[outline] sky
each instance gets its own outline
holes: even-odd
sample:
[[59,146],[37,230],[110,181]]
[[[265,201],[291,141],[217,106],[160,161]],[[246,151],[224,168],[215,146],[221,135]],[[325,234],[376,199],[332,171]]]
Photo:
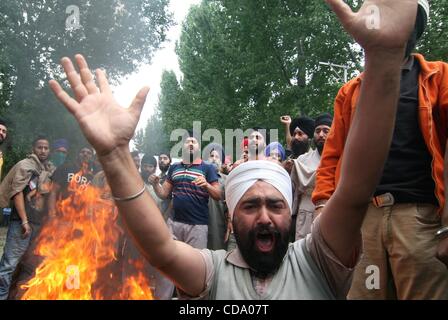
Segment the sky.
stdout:
[[164,70],[173,70],[179,79],[181,74],[177,57],[175,53],[175,43],[180,38],[182,23],[186,16],[190,7],[195,4],[199,4],[202,0],[170,0],[169,10],[173,13],[173,18],[176,24],[170,28],[167,34],[167,41],[162,46],[162,48],[155,53],[151,64],[142,66],[137,72],[122,79],[120,85],[113,88],[116,99],[123,106],[129,106],[134,97],[140,88],[146,85],[150,87],[150,92],[148,96],[138,125],[137,130],[145,128],[148,120],[153,113],[158,102],[158,97],[160,93],[160,83],[162,74]]

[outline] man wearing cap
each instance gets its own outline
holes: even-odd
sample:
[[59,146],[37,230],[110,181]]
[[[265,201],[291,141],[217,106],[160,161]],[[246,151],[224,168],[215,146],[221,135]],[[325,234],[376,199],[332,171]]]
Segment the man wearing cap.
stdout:
[[[448,225],[448,216],[444,193],[443,160],[447,138],[448,78],[448,64],[441,62],[428,62],[421,54],[411,54],[423,32],[429,15],[429,5],[427,0],[418,0],[418,10],[413,31],[408,40],[402,64],[400,92],[396,123],[392,142],[381,180],[376,188],[363,225],[364,255],[355,272],[353,285],[348,298],[357,299],[384,299],[388,298],[409,299],[448,299],[448,267],[436,258],[437,253],[446,260],[448,253],[448,239],[435,238],[437,231]],[[346,153],[345,145],[352,120],[365,76],[363,73],[341,88],[335,100],[333,126],[328,137],[317,174],[315,190],[311,198],[318,208],[322,208],[333,193],[340,180],[341,160]],[[371,266],[377,266],[379,277],[371,277]],[[374,148],[374,145],[364,145],[365,149]],[[377,279],[369,285],[365,285],[370,279]]]
[[331,115],[327,113],[323,113],[315,119],[315,128],[313,137],[313,141],[315,148],[300,156],[294,160],[294,165],[292,169],[291,176],[294,192],[293,215],[297,214],[295,233],[295,240],[305,238],[311,231],[311,227],[314,217],[315,207],[311,200],[311,195],[314,188],[316,171],[320,163],[321,156],[328,133],[330,130],[332,119]]
[[[226,198],[239,248],[227,253],[223,250],[200,250],[172,238],[156,205],[147,192],[143,182],[132,161],[128,145],[137,124],[149,89],[141,89],[129,108],[122,108],[114,99],[104,72],[100,69],[96,70],[98,88],[83,56],[75,55],[81,76],[76,71],[70,59],[63,58],[62,63],[71,87],[77,92],[77,100],[71,98],[56,81],[49,81],[54,93],[78,121],[87,139],[95,146],[111,186],[114,199],[126,224],[150,263],[172,279],[183,296],[216,299],[327,299],[344,298],[350,283],[350,277],[361,250],[361,228],[368,203],[381,174],[393,132],[400,82],[400,66],[417,8],[417,0],[369,0],[355,14],[343,0],[327,0],[345,28],[363,48],[365,53],[365,73],[357,110],[345,147],[340,182],[320,216],[315,220],[311,236],[288,245],[288,235],[291,222],[292,198],[290,177],[282,167],[270,161],[249,161],[239,166],[230,173],[226,183]],[[367,28],[365,21],[371,17],[371,4],[380,7],[382,29],[374,30]]]

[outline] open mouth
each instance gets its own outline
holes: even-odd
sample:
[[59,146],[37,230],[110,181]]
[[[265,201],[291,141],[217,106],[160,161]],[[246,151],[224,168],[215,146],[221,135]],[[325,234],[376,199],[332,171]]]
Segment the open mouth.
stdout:
[[274,248],[275,240],[273,233],[268,231],[262,231],[257,233],[255,242],[257,249],[261,252],[268,252],[272,250]]

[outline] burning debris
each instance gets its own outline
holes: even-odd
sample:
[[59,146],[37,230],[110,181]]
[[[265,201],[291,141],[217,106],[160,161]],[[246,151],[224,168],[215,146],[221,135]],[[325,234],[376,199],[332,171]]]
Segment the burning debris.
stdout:
[[[25,292],[20,299],[39,300],[88,300],[117,299],[146,300],[153,299],[153,295],[149,281],[145,275],[143,260],[133,260],[125,261],[121,259],[125,234],[119,224],[118,211],[111,200],[105,194],[103,189],[94,187],[90,184],[79,186],[74,178],[70,184],[71,195],[57,203],[57,211],[44,224],[36,241],[36,245],[33,254],[42,257],[42,261],[35,271],[35,276],[20,287]],[[123,275],[122,268],[124,263],[132,265],[132,274]]]

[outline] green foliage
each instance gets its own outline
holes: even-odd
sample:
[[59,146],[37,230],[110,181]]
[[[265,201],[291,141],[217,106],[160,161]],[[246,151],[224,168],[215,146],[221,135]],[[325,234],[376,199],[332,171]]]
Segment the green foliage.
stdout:
[[[202,122],[202,129],[217,128],[223,133],[225,128],[233,129],[238,128],[246,129],[253,126],[279,129],[280,140],[283,140],[283,129],[279,121],[281,115],[288,114],[293,117],[304,114],[314,116],[322,112],[332,112],[333,100],[344,81],[343,70],[322,66],[319,61],[348,66],[348,80],[362,71],[363,52],[343,30],[336,17],[323,1],[295,0],[203,0],[201,4],[191,8],[188,16],[183,25],[181,37],[176,47],[183,76],[180,84],[173,73],[166,72],[162,85],[159,109],[165,128],[169,132],[176,128],[191,128],[193,120]],[[448,9],[447,0],[432,0],[431,5],[431,17],[428,29],[418,49],[430,59],[446,61],[448,56],[447,32]],[[347,1],[356,10],[362,1]]]
[[145,129],[137,132],[134,138],[135,146],[136,150],[144,154],[157,155],[162,152],[166,152],[168,150],[168,146],[167,142],[169,139],[169,137],[164,129],[161,119],[155,114],[150,117],[150,118]]
[[[92,69],[100,67],[106,69],[109,77],[113,81],[124,75],[131,73],[141,64],[150,62],[153,54],[165,39],[166,30],[172,25],[172,15],[168,11],[168,0],[135,0],[131,1],[113,0],[38,0],[34,1],[20,0],[2,0],[0,4],[0,82],[0,115],[9,119],[11,123],[10,137],[13,141],[13,147],[18,150],[23,150],[36,134],[46,133],[51,139],[65,137],[69,139],[74,150],[85,142],[73,118],[55,98],[46,84],[51,77],[61,81],[63,75],[58,61],[64,56],[73,57],[77,52],[86,55]],[[80,28],[66,28],[66,22],[74,13],[65,11],[71,4],[79,7]]]
[[426,59],[435,61],[438,60],[448,62],[448,56],[448,0],[430,0],[430,17],[427,28],[417,48],[417,51],[425,55]]
[[[278,117],[285,114],[296,116],[300,114],[315,115],[323,111],[331,110],[332,100],[341,84],[330,69],[319,65],[319,61],[349,65],[348,75],[353,76],[359,69],[361,54],[341,28],[333,15],[322,1],[258,1],[254,0],[240,1],[223,1],[203,1],[201,5],[192,8],[183,26],[181,37],[177,47],[181,70],[184,75],[182,83],[176,85],[176,95],[183,99],[182,103],[176,103],[175,99],[162,88],[161,100],[159,106],[163,121],[172,123],[166,129],[191,127],[193,119],[202,122],[202,129],[216,128],[224,132],[225,128],[233,129],[260,126],[279,129],[283,135]],[[167,109],[162,97],[171,96],[170,107]],[[174,115],[181,122],[171,120]],[[174,91],[174,85],[168,88]]]

